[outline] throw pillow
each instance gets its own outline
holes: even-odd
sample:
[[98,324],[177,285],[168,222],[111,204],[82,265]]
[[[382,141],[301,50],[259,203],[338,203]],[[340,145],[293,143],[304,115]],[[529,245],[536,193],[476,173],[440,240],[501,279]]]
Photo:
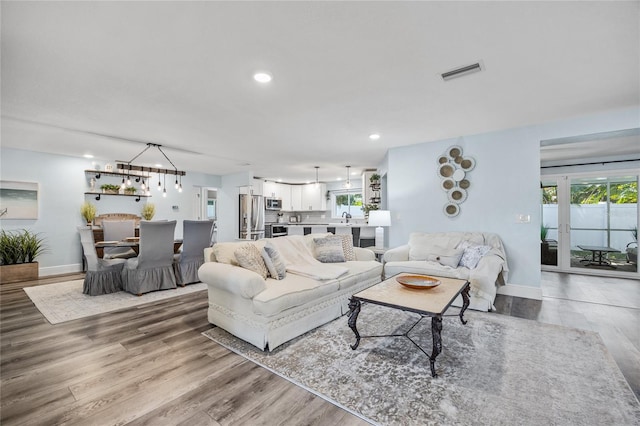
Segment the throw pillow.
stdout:
[[239,266],[257,273],[262,276],[263,279],[267,279],[268,271],[260,251],[254,244],[246,244],[239,248],[235,252],[235,256],[239,265]]
[[426,260],[437,262],[444,266],[447,266],[452,268],[456,268],[460,262],[464,252],[464,249],[442,249],[436,254],[429,254]]
[[351,234],[346,234],[342,235],[336,235],[342,239],[342,245],[345,261],[355,261],[356,259],[353,243],[353,238]]
[[457,248],[463,248],[464,252],[460,260],[459,265],[466,267],[470,269],[474,269],[477,265],[482,257],[488,253],[492,248],[490,246],[480,245],[474,245],[469,243],[465,241],[460,244]]
[[315,256],[318,261],[325,263],[334,263],[345,262],[345,259],[343,247],[342,238],[339,236],[330,235],[323,238],[314,238],[315,250]]
[[262,250],[262,255],[263,259],[271,277],[277,280],[283,280],[286,276],[286,266],[279,252],[268,242]]

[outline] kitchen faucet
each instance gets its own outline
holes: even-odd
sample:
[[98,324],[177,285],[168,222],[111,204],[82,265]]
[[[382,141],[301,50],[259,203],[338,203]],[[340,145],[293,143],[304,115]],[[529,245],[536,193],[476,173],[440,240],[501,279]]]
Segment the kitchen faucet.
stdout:
[[349,223],[349,219],[353,218],[351,217],[353,216],[349,213],[345,211],[344,213],[343,211],[342,217],[345,217],[346,214],[346,223]]

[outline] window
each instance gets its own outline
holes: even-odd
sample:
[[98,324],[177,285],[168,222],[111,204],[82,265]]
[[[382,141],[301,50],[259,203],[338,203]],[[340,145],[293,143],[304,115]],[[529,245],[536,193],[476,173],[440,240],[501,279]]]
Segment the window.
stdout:
[[355,189],[357,190],[349,191],[345,190],[332,192],[332,218],[342,218],[345,212],[350,214],[352,218],[364,218],[364,213],[362,209],[363,203],[363,195],[360,189]]

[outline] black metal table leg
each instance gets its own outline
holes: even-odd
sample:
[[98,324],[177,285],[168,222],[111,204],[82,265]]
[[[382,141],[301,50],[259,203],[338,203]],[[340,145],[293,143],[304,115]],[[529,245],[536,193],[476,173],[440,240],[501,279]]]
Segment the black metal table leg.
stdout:
[[436,357],[440,354],[442,349],[441,338],[442,322],[442,318],[435,315],[432,319],[432,328],[433,346],[432,353],[430,357],[430,365],[432,377],[437,377],[435,370],[435,363]]
[[360,340],[360,335],[356,327],[357,319],[361,309],[361,303],[359,299],[350,298],[349,304],[348,323],[349,326],[355,334],[356,340],[355,344],[349,346],[354,350],[358,347]]
[[468,307],[470,303],[470,285],[468,284],[462,292],[461,294],[463,299],[463,305],[459,314],[460,319],[462,323],[466,325],[467,321],[463,318],[464,313]]

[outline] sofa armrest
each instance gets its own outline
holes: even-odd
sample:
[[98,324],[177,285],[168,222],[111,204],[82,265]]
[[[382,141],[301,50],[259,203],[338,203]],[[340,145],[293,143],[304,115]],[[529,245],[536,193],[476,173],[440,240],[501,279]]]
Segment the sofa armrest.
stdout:
[[385,262],[406,261],[410,260],[409,259],[409,245],[403,245],[386,251],[383,258]]
[[251,299],[266,289],[266,284],[264,279],[258,274],[252,271],[233,265],[214,262],[206,262],[199,268],[198,273],[199,279],[208,285],[240,296],[247,299]]
[[376,256],[374,252],[372,250],[365,248],[357,247],[353,247],[355,256],[357,261],[369,261],[376,260]]
[[215,256],[213,252],[213,248],[211,247],[208,247],[204,248],[204,262],[215,262]]
[[481,258],[477,266],[469,271],[469,278],[472,288],[472,293],[489,300],[493,300],[497,291],[497,286],[505,284],[504,277],[504,268],[505,262],[500,256],[493,254],[487,254]]

